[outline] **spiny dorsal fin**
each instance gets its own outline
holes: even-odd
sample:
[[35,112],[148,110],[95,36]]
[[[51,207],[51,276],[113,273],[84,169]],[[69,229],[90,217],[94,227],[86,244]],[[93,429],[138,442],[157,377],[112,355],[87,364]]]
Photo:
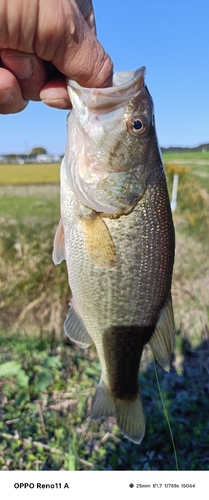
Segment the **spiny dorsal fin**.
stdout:
[[64,329],[65,333],[69,338],[71,340],[81,347],[81,348],[85,348],[89,347],[93,343],[91,338],[88,333],[84,325],[82,320],[79,316],[77,312],[73,307],[71,302],[69,311],[68,311],[64,325]]
[[64,234],[64,230],[63,226],[62,219],[60,219],[55,235],[54,240],[54,244],[52,256],[53,261],[55,265],[56,265],[60,264],[64,259],[65,261],[65,247]]
[[90,258],[94,261],[97,266],[102,267],[107,267],[112,268],[116,266],[116,249],[108,229],[103,219],[98,215],[87,218],[83,218],[81,219],[84,235],[85,244]]
[[164,370],[169,371],[170,369],[170,358],[173,350],[174,344],[174,320],[172,304],[172,300],[170,295],[165,305],[162,310],[154,332],[149,342],[152,351],[154,356],[158,362]]

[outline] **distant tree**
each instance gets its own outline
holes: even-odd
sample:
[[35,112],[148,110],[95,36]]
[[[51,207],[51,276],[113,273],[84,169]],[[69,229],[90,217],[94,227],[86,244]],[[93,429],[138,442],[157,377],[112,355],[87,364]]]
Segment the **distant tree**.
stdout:
[[34,157],[40,154],[47,154],[47,150],[45,148],[41,147],[37,147],[33,148],[29,154],[30,157]]
[[17,161],[18,155],[16,154],[8,154],[7,156],[6,154],[7,161],[12,163],[13,162]]

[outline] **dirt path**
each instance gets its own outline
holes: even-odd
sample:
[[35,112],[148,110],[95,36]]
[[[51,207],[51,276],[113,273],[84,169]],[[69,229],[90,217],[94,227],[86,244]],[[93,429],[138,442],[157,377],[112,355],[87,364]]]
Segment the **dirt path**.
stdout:
[[59,184],[45,184],[39,185],[35,184],[37,185],[0,185],[0,199],[2,196],[15,197],[22,197],[20,198],[31,196],[41,196],[46,197],[48,198],[53,197],[59,194]]

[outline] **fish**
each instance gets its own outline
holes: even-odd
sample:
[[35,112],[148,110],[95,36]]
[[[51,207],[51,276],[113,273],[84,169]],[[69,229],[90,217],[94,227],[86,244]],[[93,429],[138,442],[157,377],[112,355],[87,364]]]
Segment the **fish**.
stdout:
[[139,382],[140,363],[144,347],[148,343],[155,358],[164,370],[169,370],[174,344],[174,320],[171,291],[175,249],[175,233],[162,159],[156,132],[153,101],[145,82],[145,67],[141,67],[134,72],[114,72],[112,87],[91,89],[82,87],[73,80],[68,80],[68,92],[73,107],[67,119],[67,140],[65,154],[61,164],[60,183],[60,197],[61,217],[54,240],[53,260],[56,265],[65,260],[72,297],[64,325],[65,334],[82,349],[95,344],[101,367],[101,376],[92,404],[91,414],[92,420],[111,416],[115,418],[118,426],[124,437],[139,444],[145,435],[145,416]]

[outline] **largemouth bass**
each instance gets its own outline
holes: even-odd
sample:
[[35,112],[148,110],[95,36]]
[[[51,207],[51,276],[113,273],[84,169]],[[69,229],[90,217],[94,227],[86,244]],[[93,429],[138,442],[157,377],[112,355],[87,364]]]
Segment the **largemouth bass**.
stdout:
[[75,81],[69,81],[68,89],[73,108],[68,118],[68,136],[65,154],[61,167],[61,218],[54,240],[53,261],[57,264],[66,259],[70,287],[73,296],[64,327],[69,338],[84,349],[94,343],[100,360],[102,375],[93,401],[91,415],[95,419],[105,416],[114,416],[121,431],[125,437],[137,443],[141,443],[145,430],[145,421],[139,386],[138,375],[143,348],[148,342],[156,359],[165,370],[169,370],[170,357],[173,349],[174,324],[171,294],[171,285],[174,256],[174,230],[164,171],[156,134],[152,99],[144,82],[145,68],[143,67],[132,73],[114,73],[112,88],[90,89],[80,87]]

